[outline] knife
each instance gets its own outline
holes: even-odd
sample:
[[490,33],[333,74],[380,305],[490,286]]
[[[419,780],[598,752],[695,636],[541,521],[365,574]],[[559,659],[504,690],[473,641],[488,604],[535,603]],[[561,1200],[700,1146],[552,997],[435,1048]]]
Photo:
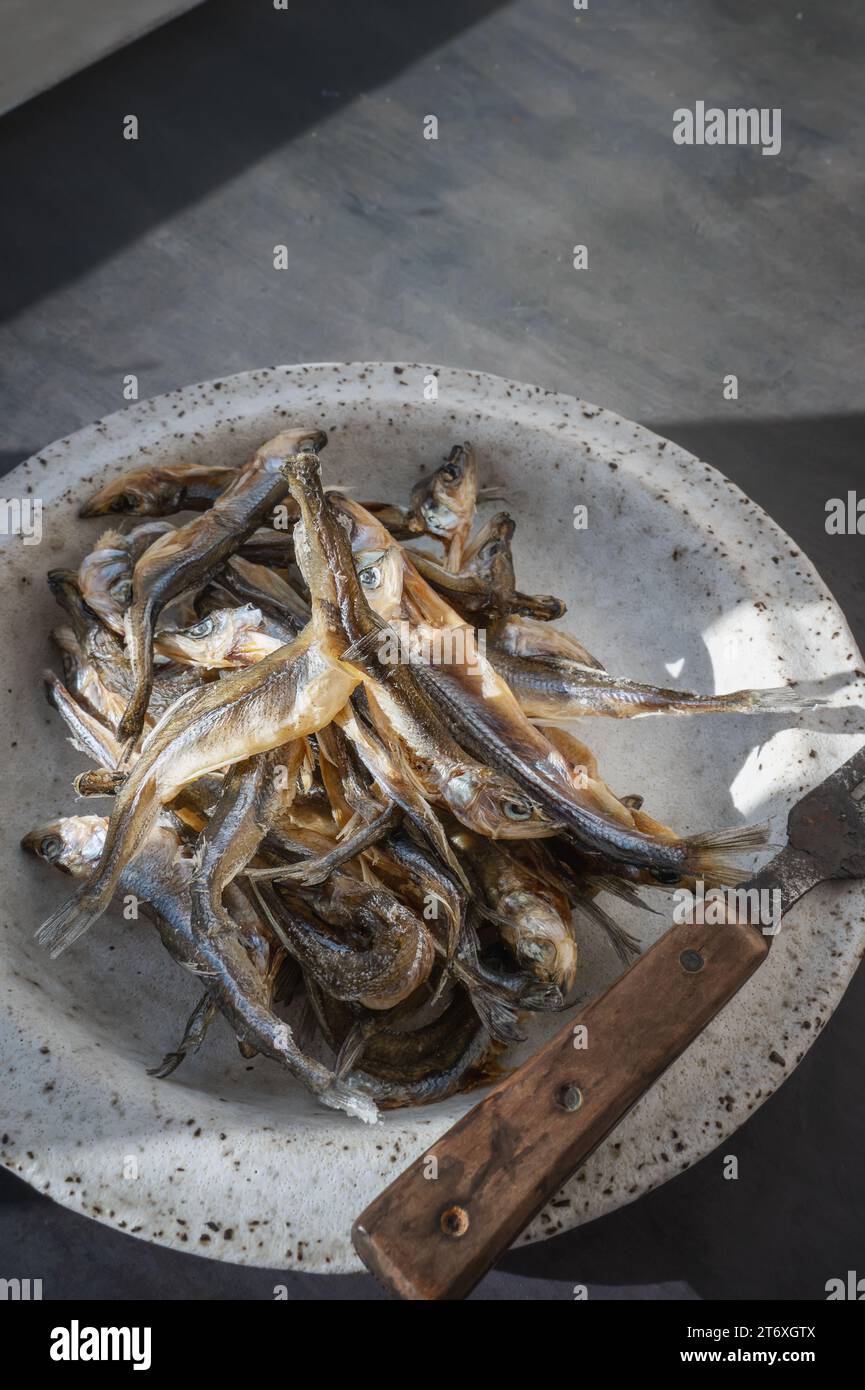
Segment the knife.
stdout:
[[[719,1012],[767,957],[774,935],[745,921],[733,920],[709,925],[674,925],[609,988],[589,1004],[533,1056],[499,1084],[376,1197],[352,1225],[352,1242],[363,1263],[392,1294],[407,1300],[462,1299],[634,1105]],[[865,746],[789,811],[786,846],[739,891],[779,890],[782,917],[807,892],[822,881],[865,877]]]

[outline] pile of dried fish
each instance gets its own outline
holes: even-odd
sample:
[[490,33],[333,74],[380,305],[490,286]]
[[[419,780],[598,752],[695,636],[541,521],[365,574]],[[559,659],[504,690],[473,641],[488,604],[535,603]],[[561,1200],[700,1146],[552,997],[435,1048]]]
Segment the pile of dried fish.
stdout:
[[[617,680],[575,638],[549,623],[565,611],[560,599],[518,591],[511,548],[515,522],[504,511],[474,531],[478,484],[475,451],[464,443],[413,489],[407,509],[323,490],[318,456],[326,435],[303,429],[279,433],[241,467],[143,467],[107,485],[81,509],[84,517],[121,513],[156,519],[105,532],[77,569],[48,575],[65,620],[54,632],[65,676],[46,675],[48,698],[95,767],[75,779],[79,796],[111,798],[110,815],[68,815],[25,836],[24,846],[81,880],[75,892],[40,928],[37,938],[55,956],[79,938],[119,895],[134,895],[172,957],[200,980],[202,994],[181,1037],[154,1074],[164,1077],[201,1044],[215,1014],[224,1014],[245,1057],[261,1054],[285,1066],[326,1104],[374,1120],[378,1108],[439,1099],[484,1080],[501,1049],[521,1037],[526,1013],[561,1009],[577,973],[580,924],[600,926],[625,962],[637,947],[597,900],[604,893],[638,904],[638,885],[738,882],[736,855],[764,842],[762,827],[681,837],[646,813],[638,795],[618,796],[603,782],[591,751],[564,726],[582,716],[797,708],[791,690],[704,696]],[[180,526],[163,518],[182,510],[195,514]]]

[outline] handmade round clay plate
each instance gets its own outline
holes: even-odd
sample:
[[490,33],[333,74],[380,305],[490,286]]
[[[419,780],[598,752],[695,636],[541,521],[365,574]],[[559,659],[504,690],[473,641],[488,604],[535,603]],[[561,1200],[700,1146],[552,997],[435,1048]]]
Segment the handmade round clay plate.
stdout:
[[[478,373],[410,364],[315,364],[246,373],[139,403],[54,444],[8,475],[4,496],[35,496],[43,501],[41,544],[2,537],[0,740],[5,751],[2,816],[0,946],[3,1163],[59,1202],[144,1239],[225,1260],[326,1273],[359,1268],[348,1237],[352,1220],[374,1195],[478,1099],[478,1092],[424,1109],[390,1112],[374,1127],[322,1108],[270,1061],[243,1061],[221,1020],[202,1049],[166,1081],[146,1075],[176,1041],[199,987],[167,958],[153,929],[114,913],[54,963],[33,943],[34,930],[71,884],[19,850],[19,837],[35,823],[76,809],[70,779],[86,764],[43,699],[40,672],[55,659],[47,636],[58,615],[44,582],[48,568],[76,563],[102,529],[76,516],[81,497],[132,465],[185,459],[238,463],[288,422],[322,424],[331,438],[322,462],[325,481],[400,502],[421,472],[436,467],[453,443],[469,438],[477,446],[483,483],[499,485],[518,524],[515,543],[520,588],[561,594],[570,608],[564,623],[619,675],[707,692],[829,679],[833,706],[795,716],[716,716],[585,722],[581,733],[599,755],[602,774],[620,794],[642,792],[649,811],[683,833],[767,819],[780,843],[789,806],[851,754],[862,740],[861,689],[837,678],[862,664],[845,619],[808,561],[763,512],[714,469],[639,426],[576,399]],[[796,1066],[835,1008],[863,950],[863,889],[854,883],[814,891],[786,921],[765,965],[520,1239],[534,1241],[607,1213],[675,1175],[725,1140]],[[620,967],[605,938],[585,931],[575,1006],[612,982]],[[606,903],[647,946],[667,922],[609,899]],[[559,1022],[531,1020],[529,1050]],[[587,507],[586,529],[573,525],[578,506]],[[670,900],[656,890],[652,905],[667,908]]]

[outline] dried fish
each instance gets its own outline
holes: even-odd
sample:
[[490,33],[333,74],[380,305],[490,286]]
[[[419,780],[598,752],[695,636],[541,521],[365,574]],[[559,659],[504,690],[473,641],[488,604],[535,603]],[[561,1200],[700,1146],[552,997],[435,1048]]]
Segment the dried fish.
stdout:
[[286,431],[264,444],[206,512],[156,541],[139,559],[133,572],[132,601],[126,616],[127,639],[133,676],[133,691],[117,731],[120,739],[135,742],[142,730],[153,677],[153,635],[158,614],[174,598],[204,583],[240,546],[283,499],[288,492],[281,465],[294,450],[306,444],[313,449],[323,447],[327,439],[322,431]]
[[[338,1081],[330,1070],[301,1051],[288,1024],[272,1011],[267,980],[236,936],[216,938],[198,936],[192,931],[189,886],[194,870],[192,862],[178,854],[179,842],[173,828],[158,825],[135,860],[126,868],[119,886],[147,908],[166,949],[179,964],[196,975],[226,1018],[238,1038],[252,1050],[283,1065],[325,1104],[373,1123],[376,1118],[375,1104],[358,1086]],[[22,842],[25,848],[72,875],[85,874],[99,852],[98,841],[107,835],[107,822],[101,817],[69,817],[33,831]]]
[[373,1121],[377,1107],[427,1103],[490,1079],[500,1049],[524,1038],[528,1015],[561,1009],[577,977],[583,933],[600,929],[624,963],[640,948],[600,899],[644,908],[643,888],[739,882],[743,855],[765,844],[765,827],[743,827],[683,837],[648,813],[637,790],[618,795],[607,783],[574,721],[587,715],[798,710],[819,702],[790,689],[701,696],[615,677],[577,638],[551,624],[565,609],[556,596],[525,594],[516,585],[513,517],[501,511],[472,532],[480,491],[475,451],[462,443],[412,493],[409,506],[355,502],[343,488],[323,487],[317,453],[327,438],[313,428],[279,433],[241,467],[147,463],[113,480],[83,506],[84,515],[198,513],[178,528],[164,519],[102,533],[76,570],[52,570],[48,580],[65,616],[54,637],[63,658],[64,680],[48,672],[45,689],[75,748],[94,765],[74,779],[78,794],[112,798],[111,815],[63,817],[25,836],[24,846],[76,878],[74,895],[51,914],[36,935],[54,956],[80,937],[121,891],[138,897],[172,957],[203,989],[179,1039],[151,1074],[165,1078],[200,1045],[217,1011],[228,1021],[244,1057],[264,1056],[285,1068],[328,1105]]
[[233,467],[188,463],[146,465],[122,474],[108,483],[82,505],[78,514],[84,518],[117,513],[163,517],[184,510],[203,510],[209,508],[236,477],[237,469]]
[[412,490],[407,517],[409,531],[426,533],[446,542],[446,568],[455,573],[459,571],[464,547],[475,516],[477,492],[477,462],[473,446],[468,442],[454,446],[445,462],[427,479],[422,479]]

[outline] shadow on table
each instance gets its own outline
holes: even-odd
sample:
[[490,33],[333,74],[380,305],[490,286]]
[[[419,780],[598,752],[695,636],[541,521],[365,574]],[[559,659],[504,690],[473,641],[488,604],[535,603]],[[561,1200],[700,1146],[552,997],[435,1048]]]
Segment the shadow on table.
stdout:
[[[11,112],[0,123],[0,183],[6,208],[41,208],[41,218],[28,217],[26,239],[12,216],[5,220],[1,259],[14,273],[7,276],[1,316],[10,316],[115,254],[119,249],[346,104],[377,86],[503,6],[506,0],[442,0],[413,9],[398,0],[367,0],[335,9],[316,0],[293,0],[286,11],[241,0],[212,0]],[[126,114],[139,118],[139,138],[135,143],[122,138]],[[300,191],[285,189],[286,206],[303,203]],[[418,107],[418,130],[427,109]]]

